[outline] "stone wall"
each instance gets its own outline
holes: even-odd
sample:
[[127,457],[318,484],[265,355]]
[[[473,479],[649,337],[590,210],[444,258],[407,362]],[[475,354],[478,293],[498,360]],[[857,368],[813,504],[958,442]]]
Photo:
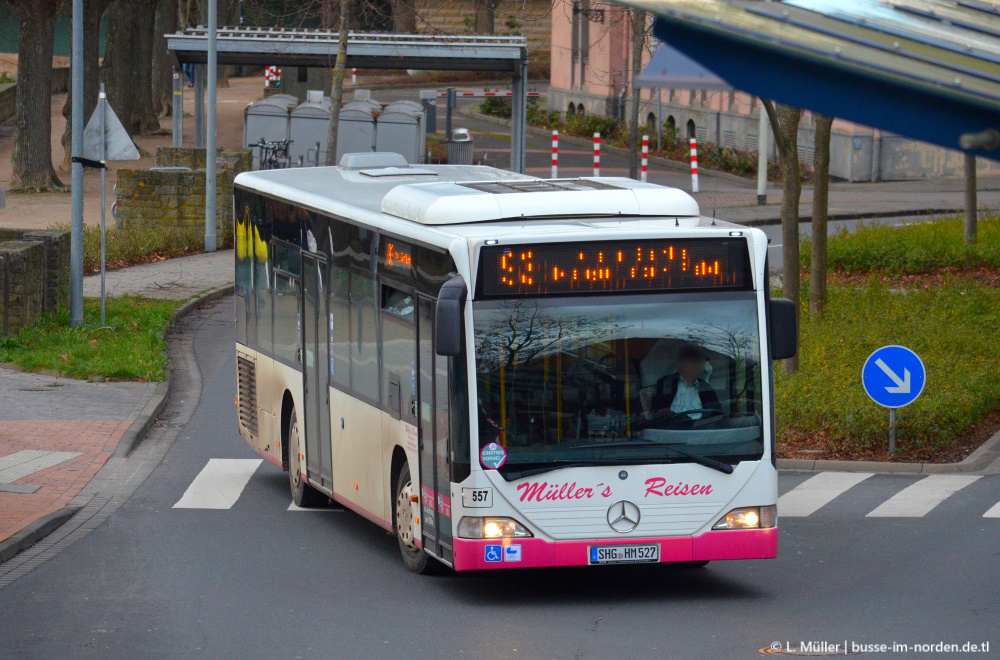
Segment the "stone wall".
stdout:
[[[523,35],[527,36],[529,52],[550,50],[551,32],[551,0],[500,0],[495,11],[494,27],[498,35]],[[434,0],[415,0],[418,32],[433,34],[438,33],[451,34],[474,34],[475,8],[474,3]],[[283,79],[282,88],[286,84]]]
[[13,229],[1,229],[0,234],[0,336],[12,336],[38,319],[43,312],[55,311],[68,302],[70,245],[70,233],[65,231],[41,230],[24,231]]
[[[187,167],[192,171],[136,170],[119,169],[118,174],[115,213],[117,223],[121,226],[128,226],[134,223],[147,226],[171,226],[183,228],[203,228],[205,219],[205,149],[166,147],[157,150],[157,167]],[[241,149],[230,150],[224,149],[218,151],[217,162],[216,212],[217,233],[220,243],[232,236],[233,223],[232,206],[233,180],[238,173],[252,169],[252,151]]]

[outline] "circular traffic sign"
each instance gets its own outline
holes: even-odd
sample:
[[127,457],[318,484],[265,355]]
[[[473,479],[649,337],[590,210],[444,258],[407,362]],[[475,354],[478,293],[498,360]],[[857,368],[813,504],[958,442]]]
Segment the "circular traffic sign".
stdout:
[[915,352],[905,347],[894,345],[878,348],[867,359],[862,370],[862,378],[865,391],[874,402],[887,408],[899,408],[908,405],[918,398],[925,386],[926,372],[922,362]]

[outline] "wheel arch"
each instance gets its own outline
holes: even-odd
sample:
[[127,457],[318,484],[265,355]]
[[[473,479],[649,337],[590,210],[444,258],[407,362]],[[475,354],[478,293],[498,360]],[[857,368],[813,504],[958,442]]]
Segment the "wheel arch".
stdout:
[[280,429],[281,439],[281,454],[282,468],[287,471],[290,465],[289,456],[289,444],[288,440],[289,424],[294,407],[294,400],[290,391],[286,389],[283,394],[281,410],[281,425]]

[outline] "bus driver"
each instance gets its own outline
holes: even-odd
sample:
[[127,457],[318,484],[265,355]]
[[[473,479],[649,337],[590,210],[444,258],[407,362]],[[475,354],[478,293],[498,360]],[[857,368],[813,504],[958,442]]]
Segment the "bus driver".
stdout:
[[664,411],[668,410],[674,414],[691,413],[687,416],[693,420],[701,419],[702,413],[689,411],[722,410],[719,398],[713,387],[706,381],[711,372],[711,365],[708,361],[704,350],[699,345],[692,343],[684,343],[678,349],[676,357],[677,371],[660,378],[656,383],[651,405],[653,411]]

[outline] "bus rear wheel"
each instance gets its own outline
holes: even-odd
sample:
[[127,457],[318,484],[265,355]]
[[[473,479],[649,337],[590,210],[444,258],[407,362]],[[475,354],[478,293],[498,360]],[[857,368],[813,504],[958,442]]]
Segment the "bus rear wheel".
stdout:
[[429,572],[432,568],[432,562],[429,561],[429,557],[417,544],[415,519],[413,514],[412,499],[415,493],[408,464],[404,464],[396,483],[395,494],[395,500],[394,525],[397,539],[404,564],[412,572],[422,574]]
[[301,474],[301,464],[300,460],[303,453],[297,421],[297,415],[293,408],[290,417],[287,432],[287,440],[289,452],[289,476],[290,488],[294,504],[299,507],[308,508],[318,507],[326,503],[327,497],[305,482]]

